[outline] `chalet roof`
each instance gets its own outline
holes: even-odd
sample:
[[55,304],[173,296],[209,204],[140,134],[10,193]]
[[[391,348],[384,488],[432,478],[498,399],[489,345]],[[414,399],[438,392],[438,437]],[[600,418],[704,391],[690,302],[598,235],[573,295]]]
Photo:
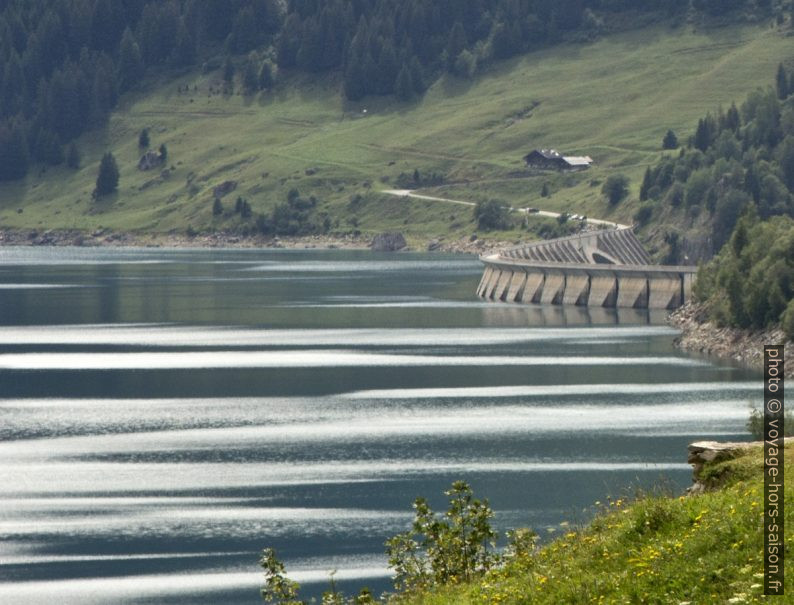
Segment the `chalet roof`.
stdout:
[[539,154],[543,156],[544,158],[549,159],[559,159],[563,157],[559,152],[553,149],[541,149],[539,150],[535,150],[534,152]]
[[574,166],[588,166],[593,163],[592,157],[586,156],[564,156],[563,158],[569,165]]
[[526,155],[524,159],[528,162],[533,161],[537,161],[538,156],[550,161],[563,162],[571,167],[587,167],[593,163],[591,156],[564,156],[554,149],[536,149]]

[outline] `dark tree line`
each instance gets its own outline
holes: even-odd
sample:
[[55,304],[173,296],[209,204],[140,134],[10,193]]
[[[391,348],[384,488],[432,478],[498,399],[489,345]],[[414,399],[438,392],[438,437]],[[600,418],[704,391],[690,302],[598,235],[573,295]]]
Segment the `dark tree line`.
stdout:
[[721,325],[729,325],[744,328],[759,329],[780,324],[789,339],[794,339],[794,220],[787,216],[777,216],[761,221],[752,207],[738,221],[728,242],[714,259],[698,271],[695,293],[700,301],[705,303],[709,315]]
[[729,14],[762,16],[773,12],[773,3],[768,0],[726,0],[718,2],[703,0],[579,0],[291,0],[277,47],[279,68],[298,68],[309,71],[341,70],[345,95],[353,101],[371,94],[394,94],[404,100],[421,93],[438,74],[447,71],[466,77],[471,76],[480,64],[506,58],[568,38],[584,39],[610,28],[616,14],[627,10],[669,16],[682,15],[691,7],[706,17],[721,17]]
[[659,212],[666,206],[672,206],[693,215],[707,211],[712,226],[711,253],[717,253],[728,240],[741,214],[751,206],[762,220],[778,215],[794,216],[794,98],[793,91],[781,86],[781,82],[788,82],[794,75],[781,65],[778,69],[775,88],[758,89],[750,94],[741,106],[732,105],[726,110],[720,110],[699,120],[694,134],[678,155],[665,157],[656,165],[646,170],[640,192],[640,199]]
[[[469,78],[481,64],[505,58],[570,37],[589,37],[608,27],[619,11],[668,15],[686,12],[691,0],[290,0],[285,4],[280,0],[0,0],[0,156],[9,160],[0,170],[0,180],[22,178],[31,162],[58,164],[67,159],[70,142],[85,130],[103,123],[121,95],[136,86],[153,68],[194,66],[222,48],[229,54],[246,54],[273,45],[277,59],[275,65],[252,54],[240,75],[247,92],[271,87],[275,70],[336,71],[342,74],[344,94],[353,101],[372,94],[395,95],[405,101],[421,93],[444,70]],[[770,12],[773,4],[766,0],[693,1],[695,9],[712,16],[736,10]],[[232,62],[228,63],[229,79],[235,75]]]
[[283,24],[279,0],[6,0],[0,3],[0,159],[0,181],[24,178],[31,161],[57,165],[74,156],[69,143],[85,130],[103,124],[121,94],[137,85],[148,70],[161,66],[191,66],[201,60],[202,51],[224,44],[230,52],[245,52],[271,41]]
[[404,101],[423,92],[430,80],[443,71],[469,77],[476,69],[477,63],[505,58],[555,42],[568,32],[595,30],[600,26],[592,11],[608,14],[628,9],[672,13],[683,11],[689,4],[688,0],[637,0],[630,2],[619,0],[466,0],[292,0],[277,47],[279,68],[295,67],[309,71],[342,70],[345,96],[353,101],[371,94],[395,94]]

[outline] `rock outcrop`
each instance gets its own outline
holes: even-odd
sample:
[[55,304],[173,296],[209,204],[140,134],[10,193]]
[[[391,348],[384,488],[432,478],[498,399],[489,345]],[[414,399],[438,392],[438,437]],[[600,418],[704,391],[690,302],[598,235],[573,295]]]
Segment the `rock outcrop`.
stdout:
[[237,181],[227,180],[213,188],[213,194],[215,198],[221,198],[235,190],[237,186]]
[[[728,442],[702,441],[693,443],[688,446],[688,463],[693,466],[693,485],[686,490],[689,495],[696,495],[704,492],[713,487],[713,482],[704,479],[702,475],[703,468],[707,463],[718,462],[731,459],[741,455],[749,449],[763,446],[763,441],[745,442]],[[794,443],[794,437],[789,437],[784,440],[786,444]]]
[[704,306],[698,303],[690,303],[672,312],[668,320],[672,326],[680,329],[683,333],[675,339],[675,345],[682,350],[733,360],[749,367],[759,370],[763,370],[763,346],[770,344],[786,344],[784,356],[784,372],[786,377],[794,377],[794,347],[791,342],[787,342],[785,335],[779,327],[762,330],[750,330],[719,326],[710,320]]
[[138,168],[141,171],[146,171],[161,167],[165,162],[165,158],[159,153],[149,150],[139,159]]
[[406,241],[402,233],[394,232],[396,233],[382,233],[375,236],[372,241],[371,248],[374,251],[398,251],[404,249],[407,245]]

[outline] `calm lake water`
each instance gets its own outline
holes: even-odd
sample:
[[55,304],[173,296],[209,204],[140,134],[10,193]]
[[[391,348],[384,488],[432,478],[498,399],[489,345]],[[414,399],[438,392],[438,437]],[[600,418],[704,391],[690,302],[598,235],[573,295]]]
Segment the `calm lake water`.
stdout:
[[690,483],[686,444],[698,438],[743,439],[749,403],[760,395],[758,374],[678,353],[671,345],[676,332],[664,326],[664,313],[486,304],[473,297],[482,267],[474,257],[334,251],[41,249],[0,249],[0,603],[258,603],[261,574],[256,562],[263,547],[273,546],[311,596],[322,590],[332,569],[345,587],[367,585],[379,591],[389,587],[383,541],[410,526],[412,499],[423,494],[440,510],[445,504],[441,491],[460,478],[492,502],[499,530],[528,525],[546,536],[563,521],[586,522],[596,501],[623,494],[627,486],[662,484],[679,491]]

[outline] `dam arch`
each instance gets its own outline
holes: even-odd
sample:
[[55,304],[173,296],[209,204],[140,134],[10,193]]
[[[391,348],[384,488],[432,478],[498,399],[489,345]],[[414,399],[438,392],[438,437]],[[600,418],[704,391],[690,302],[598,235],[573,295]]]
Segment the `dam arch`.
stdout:
[[674,309],[689,301],[696,267],[654,265],[631,229],[610,229],[589,232],[563,238],[513,247],[494,254],[480,257],[484,265],[484,272],[477,289],[477,296],[494,302],[585,306],[592,307],[619,307],[641,309]]

